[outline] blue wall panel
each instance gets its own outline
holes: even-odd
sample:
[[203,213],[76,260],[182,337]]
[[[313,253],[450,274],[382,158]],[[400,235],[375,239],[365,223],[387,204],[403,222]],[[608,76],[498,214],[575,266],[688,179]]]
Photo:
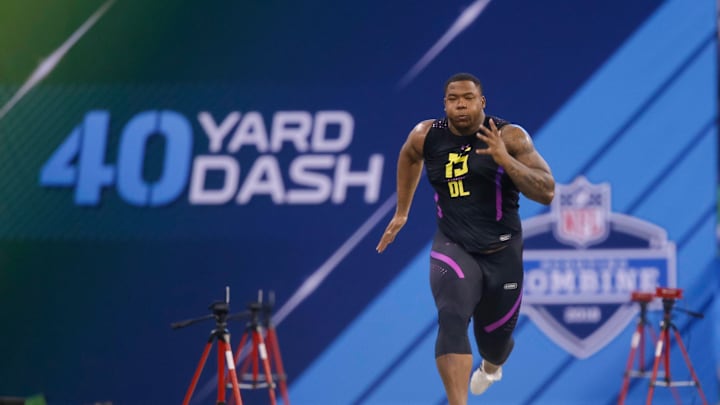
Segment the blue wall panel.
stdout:
[[[206,4],[182,0],[169,9],[163,2],[83,1],[0,5],[0,103],[0,226],[0,357],[0,396],[44,394],[50,404],[155,404],[180,403],[212,324],[172,331],[169,323],[204,314],[230,285],[232,312],[244,310],[260,289],[276,292],[275,316],[293,405],[386,404],[447,404],[433,358],[437,321],[428,282],[428,256],[435,223],[432,193],[423,177],[406,227],[386,253],[376,255],[374,248],[394,207],[396,155],[408,132],[418,121],[442,116],[442,85],[450,74],[468,70],[483,79],[489,112],[525,126],[561,184],[569,184],[579,176],[611,186],[611,211],[657,225],[677,247],[677,285],[686,291],[680,306],[707,313],[703,321],[680,314],[676,319],[710,403],[718,403],[719,314],[717,249],[718,51],[717,8],[715,0],[620,1],[512,0],[366,2],[355,4],[318,0],[303,3],[253,2]],[[543,332],[525,312],[518,322],[514,352],[505,366],[503,381],[470,404],[614,404],[618,398],[634,321],[612,332],[618,335],[587,358],[577,358]],[[166,110],[188,125],[192,147],[190,159],[166,155],[184,135],[175,130],[150,138],[124,162],[128,124],[146,112]],[[237,182],[226,201],[210,204],[193,200],[193,177],[203,159],[239,167]],[[73,132],[80,146],[105,139],[106,147],[60,163],[81,168],[52,188],[40,173]],[[169,174],[180,178],[187,163],[189,173],[178,194],[154,207],[119,183],[136,181],[150,187]],[[82,172],[92,161],[114,172],[98,189],[98,204],[81,205],[76,198],[77,180],[96,178],[99,168]],[[328,110],[350,119],[327,127],[328,144],[350,134],[346,145],[325,151],[313,141]],[[192,403],[212,403],[216,392],[215,356],[211,356]],[[237,194],[263,161],[269,164],[257,180],[256,196],[238,202]],[[349,171],[366,175],[343,193],[335,170],[349,160]],[[218,170],[206,174],[205,191],[222,189],[232,174]],[[549,212],[548,208],[522,198],[520,211],[524,221]],[[647,382],[633,379],[627,403],[643,403]],[[244,403],[268,403],[265,390],[243,390]],[[229,324],[234,350],[246,325],[242,319]],[[99,111],[110,118],[106,126],[85,126],[86,118]],[[669,393],[659,387],[654,404],[675,403]],[[693,389],[682,388],[683,403],[700,403]],[[687,377],[675,347],[673,361],[678,379]],[[295,165],[315,164],[303,184]],[[295,204],[291,196],[309,192],[317,201]],[[235,136],[246,137],[240,150],[229,147]]]

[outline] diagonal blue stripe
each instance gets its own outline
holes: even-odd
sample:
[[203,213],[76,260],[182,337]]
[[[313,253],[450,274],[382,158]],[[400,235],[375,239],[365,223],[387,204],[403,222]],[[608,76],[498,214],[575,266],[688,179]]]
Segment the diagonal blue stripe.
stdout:
[[702,138],[713,133],[710,129],[714,126],[717,120],[716,118],[711,118],[702,128],[687,144],[680,152],[676,154],[676,157],[669,162],[642,191],[635,200],[630,203],[626,211],[629,214],[635,211],[641,204],[644,201],[652,194],[652,190],[656,188],[668,175],[690,152],[693,149],[699,145]]
[[567,369],[570,364],[575,361],[575,358],[571,356],[568,356],[565,361],[558,366],[551,372],[549,373],[547,378],[528,396],[526,400],[525,400],[520,403],[527,404],[532,404],[534,400],[542,394],[547,388],[551,384],[555,381],[560,379],[556,378],[562,374],[565,369]]
[[678,250],[681,250],[684,245],[694,236],[696,235],[698,229],[707,221],[711,221],[717,207],[713,201],[703,213],[698,220],[693,223],[688,229],[678,240],[677,244]]
[[437,317],[430,321],[415,338],[411,340],[407,346],[387,365],[385,369],[377,375],[375,379],[368,384],[368,385],[355,400],[350,402],[354,405],[359,405],[363,403],[369,398],[376,388],[380,386],[383,382],[407,357],[416,347],[434,331],[437,326]]
[[715,44],[715,40],[716,32],[711,32],[693,51],[667,79],[658,85],[656,89],[628,118],[612,135],[608,137],[604,144],[597,148],[596,151],[576,173],[572,179],[589,171],[604,154],[616,144],[618,140],[628,133],[629,128],[651,107],[670,86],[671,83],[678,79],[692,64],[702,53],[708,46]]
[[[553,168],[559,179],[572,180],[571,176],[593,154],[602,149],[608,135],[617,133],[620,125],[626,122],[628,116],[637,111],[640,105],[648,101],[647,96],[658,88],[657,84],[669,77],[708,35],[716,30],[714,19],[703,17],[707,14],[708,3],[693,2],[694,8],[677,1],[665,2],[663,8],[632,38],[584,85],[571,98],[536,135],[538,146],[548,161],[553,163]],[[708,89],[713,89],[713,78],[705,79]],[[567,159],[567,152],[573,152],[577,159]],[[687,106],[689,101],[698,99],[683,99],[683,106]],[[599,119],[599,115],[615,119]],[[704,54],[715,53],[712,48]],[[613,149],[618,149],[617,145],[612,145]]]
[[[431,294],[418,295],[417,292],[427,288],[426,279],[417,276],[418,272],[426,269],[431,243],[425,246],[398,276],[366,309],[323,353],[307,370],[293,382],[290,388],[290,396],[298,403],[312,403],[317,396],[317,387],[322,386],[325,403],[349,403],[350,399],[355,398],[376,378],[379,370],[384,370],[394,354],[404,350],[410,340],[424,328],[429,318],[427,314],[433,312],[434,306]],[[413,311],[409,311],[397,302],[414,302]],[[366,350],[358,353],[358,347],[379,347],[383,350]],[[359,355],[362,361],[358,361]]]

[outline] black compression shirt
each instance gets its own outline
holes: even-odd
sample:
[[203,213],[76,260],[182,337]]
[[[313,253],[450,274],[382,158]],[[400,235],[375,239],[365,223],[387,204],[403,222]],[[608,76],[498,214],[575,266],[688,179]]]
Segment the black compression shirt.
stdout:
[[[451,133],[446,118],[434,121],[425,139],[423,152],[427,176],[436,193],[437,215],[438,227],[446,236],[472,253],[478,253],[499,247],[512,238],[521,237],[521,224],[518,212],[519,191],[504,170],[488,155],[478,155],[473,151],[487,147],[485,143],[474,135],[461,136]],[[489,128],[488,120],[492,118],[499,129],[509,123],[499,118],[487,116],[484,125]]]

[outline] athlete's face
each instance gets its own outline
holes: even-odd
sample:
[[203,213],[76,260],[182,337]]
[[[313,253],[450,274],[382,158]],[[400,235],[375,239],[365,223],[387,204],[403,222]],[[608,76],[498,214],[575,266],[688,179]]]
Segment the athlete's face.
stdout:
[[477,85],[471,81],[456,81],[449,84],[447,88],[444,100],[445,109],[450,127],[457,133],[466,135],[478,131],[485,118],[484,110],[486,102]]

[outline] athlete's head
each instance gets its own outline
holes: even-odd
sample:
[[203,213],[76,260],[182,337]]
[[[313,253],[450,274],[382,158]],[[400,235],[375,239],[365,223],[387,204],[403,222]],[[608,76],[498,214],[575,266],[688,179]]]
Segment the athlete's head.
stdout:
[[459,73],[450,77],[445,84],[444,97],[444,102],[445,110],[450,128],[461,134],[468,135],[477,131],[485,118],[484,110],[486,102],[482,92],[482,85],[479,79],[473,75],[468,73]]

